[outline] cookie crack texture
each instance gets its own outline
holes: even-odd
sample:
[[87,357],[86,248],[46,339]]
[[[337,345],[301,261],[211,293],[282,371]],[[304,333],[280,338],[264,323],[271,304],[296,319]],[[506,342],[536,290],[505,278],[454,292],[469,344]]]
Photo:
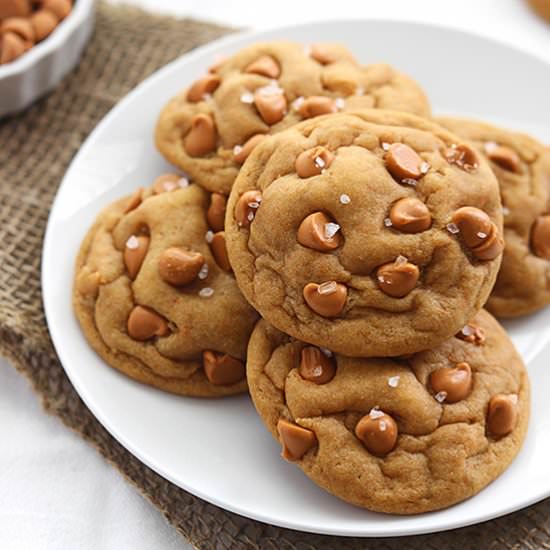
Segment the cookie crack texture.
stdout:
[[[496,277],[501,256],[481,260],[474,257],[462,238],[447,229],[457,209],[469,204],[483,213],[500,233],[502,220],[497,183],[488,165],[482,161],[473,171],[462,170],[448,161],[443,152],[458,141],[457,137],[426,121],[401,113],[365,111],[313,119],[261,142],[244,165],[230,196],[226,221],[229,254],[241,290],[266,319],[300,339],[352,355],[389,356],[427,348],[457,332],[483,304]],[[430,216],[430,222],[409,233],[387,223],[389,210],[397,201],[414,198]],[[346,296],[327,310],[315,308],[304,294],[307,285],[334,284],[343,285]],[[249,224],[237,225],[233,214],[244,194],[255,191],[263,197]],[[319,167],[306,165],[308,151],[328,152]],[[336,230],[340,240],[335,247],[323,249]],[[319,224],[323,216],[330,221],[329,233]],[[320,215],[316,222],[304,223],[311,215]],[[309,295],[316,303],[328,300]]]
[[[248,353],[248,377],[251,396],[261,417],[277,440],[277,422],[282,418],[314,432],[317,444],[295,462],[320,487],[354,504],[378,511],[407,514],[443,508],[475,494],[502,472],[518,452],[526,433],[530,399],[527,374],[520,358],[502,327],[486,311],[481,311],[471,323],[486,333],[485,343],[477,344],[453,337],[432,350],[414,354],[404,360],[372,358],[362,359],[335,355],[336,375],[328,382],[318,384],[302,378],[299,367],[301,351],[306,344],[290,339],[263,320],[258,323],[251,338]],[[387,413],[398,425],[398,435],[396,447],[383,455],[372,454],[356,434],[357,425],[366,414],[375,418]],[[440,369],[454,366],[466,361],[473,372],[471,388],[466,396],[453,403],[439,402],[431,383],[431,375]],[[507,435],[498,437],[488,432],[486,419],[488,402],[496,395],[517,395],[518,419],[514,429]]]

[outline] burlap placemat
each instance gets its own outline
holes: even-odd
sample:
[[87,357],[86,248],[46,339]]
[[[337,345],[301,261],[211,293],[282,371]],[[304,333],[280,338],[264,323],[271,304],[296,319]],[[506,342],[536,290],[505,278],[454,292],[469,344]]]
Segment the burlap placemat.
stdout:
[[78,69],[65,79],[56,92],[36,104],[24,114],[0,121],[0,353],[30,380],[42,400],[45,410],[55,415],[89,442],[157,507],[177,530],[198,549],[253,548],[314,549],[344,548],[425,549],[458,548],[550,548],[550,500],[499,520],[449,533],[402,539],[365,540],[310,535],[270,526],[229,513],[194,497],[165,480],[143,465],[112,438],[95,419],[77,395],[66,376],[51,345],[42,308],[40,280],[40,261],[43,236],[51,203],[61,179],[70,161],[87,135],[117,101],[153,71],[184,52],[227,33],[228,29],[192,21],[158,17],[133,9],[100,5],[96,31]]

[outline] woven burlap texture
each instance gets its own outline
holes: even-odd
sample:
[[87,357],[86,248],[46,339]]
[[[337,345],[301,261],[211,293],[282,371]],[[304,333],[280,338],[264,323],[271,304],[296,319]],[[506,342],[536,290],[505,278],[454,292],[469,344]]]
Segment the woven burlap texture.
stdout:
[[262,524],[222,510],[199,499],[168,482],[141,463],[113,439],[91,414],[76,393],[61,367],[51,344],[43,313],[40,280],[40,263],[42,243],[50,206],[66,168],[88,134],[117,101],[156,69],[185,52],[227,33],[228,29],[188,20],[178,20],[155,16],[133,9],[102,4],[98,10],[96,31],[77,69],[63,81],[56,91],[36,104],[25,113],[0,121],[0,352],[29,379],[42,400],[45,410],[56,416],[90,443],[155,505],[171,524],[198,549],[218,549],[281,548],[285,549],[374,548],[388,549],[495,548],[550,548],[550,500],[499,520],[449,533],[398,539],[369,540],[310,535]]

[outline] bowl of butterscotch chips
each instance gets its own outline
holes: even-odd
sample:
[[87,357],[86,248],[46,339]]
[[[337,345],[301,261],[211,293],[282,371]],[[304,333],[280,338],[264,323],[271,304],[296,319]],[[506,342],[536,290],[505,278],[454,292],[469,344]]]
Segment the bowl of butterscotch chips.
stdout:
[[94,0],[0,0],[0,117],[22,110],[43,95],[54,88],[59,82],[77,63],[83,49],[91,34],[94,16]]

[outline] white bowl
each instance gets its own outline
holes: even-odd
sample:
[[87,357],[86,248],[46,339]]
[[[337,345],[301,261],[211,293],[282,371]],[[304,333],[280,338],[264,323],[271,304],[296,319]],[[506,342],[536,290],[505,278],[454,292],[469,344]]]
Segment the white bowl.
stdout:
[[0,66],[0,117],[19,111],[27,107],[43,95],[54,88],[69,71],[76,65],[93,29],[95,0],[76,0],[71,14],[61,22],[51,35],[14,61]]

